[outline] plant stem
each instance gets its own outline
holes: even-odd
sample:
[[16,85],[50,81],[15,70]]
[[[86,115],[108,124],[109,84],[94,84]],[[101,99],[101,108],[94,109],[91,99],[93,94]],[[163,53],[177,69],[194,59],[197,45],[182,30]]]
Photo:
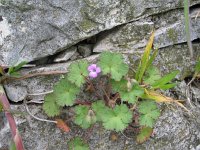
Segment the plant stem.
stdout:
[[22,139],[18,131],[16,123],[13,116],[12,115],[9,111],[6,110],[10,110],[10,105],[4,90],[2,85],[0,83],[0,100],[3,106],[3,108],[5,111],[5,115],[8,121],[10,127],[13,140],[15,142],[16,148],[18,150],[24,150],[24,148],[23,144]]
[[57,121],[44,119],[34,116],[30,111],[27,105],[26,100],[24,100],[24,102],[26,110],[30,116],[31,116],[35,119],[41,121],[52,123],[58,124],[57,123]]
[[191,58],[193,58],[193,49],[191,39],[191,24],[189,14],[190,1],[188,0],[184,0],[184,9],[185,23],[186,36],[188,45]]
[[76,100],[75,103],[76,104],[80,105],[91,106],[92,103],[91,102],[87,102],[79,100]]
[[22,77],[17,77],[5,76],[1,78],[0,79],[0,83],[2,83],[6,81],[9,81],[7,82],[12,81],[21,80],[37,76],[53,75],[62,74],[64,74],[68,72],[66,71],[49,71],[47,72],[42,72],[30,74],[26,74],[21,76]]

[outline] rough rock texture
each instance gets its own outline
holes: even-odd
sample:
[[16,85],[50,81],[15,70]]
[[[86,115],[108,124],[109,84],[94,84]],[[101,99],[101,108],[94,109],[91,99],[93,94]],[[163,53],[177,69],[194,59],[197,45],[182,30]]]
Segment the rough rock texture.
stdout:
[[62,52],[62,53],[55,57],[54,62],[66,62],[67,61],[76,54],[77,50],[77,47],[73,46],[71,47],[66,51]]
[[[45,149],[52,150],[58,150],[67,149],[67,143],[72,137],[76,136],[80,136],[84,137],[89,143],[91,150],[122,150],[126,149],[131,150],[151,150],[155,149],[164,150],[168,149],[169,150],[179,149],[184,150],[198,150],[198,145],[200,141],[200,126],[199,128],[200,119],[199,114],[200,110],[188,107],[192,111],[193,115],[187,113],[176,106],[170,106],[162,106],[162,114],[155,126],[154,133],[150,139],[143,144],[136,144],[135,139],[135,134],[129,131],[125,131],[124,135],[120,133],[114,133],[118,137],[115,141],[111,140],[111,135],[114,132],[106,131],[100,126],[97,123],[92,131],[82,130],[72,123],[69,123],[69,125],[72,130],[70,133],[64,133],[54,126],[56,125],[52,123],[47,123],[38,121],[32,118],[28,115],[19,115],[15,117],[18,123],[19,130],[22,136],[26,149],[37,150]],[[0,130],[0,148],[7,148],[10,140],[10,134],[8,124],[5,123],[5,127]],[[30,109],[32,114],[41,118],[46,118],[43,111],[41,111],[41,107],[37,105],[28,105],[29,109]],[[177,86],[177,91],[183,92],[178,94],[184,96],[185,82],[183,81]],[[26,111],[24,105],[18,106],[13,106],[13,110],[16,110],[24,112]],[[69,117],[65,112],[61,117],[65,120]],[[200,93],[194,93],[194,95],[199,95]],[[172,96],[174,94],[168,93]]]
[[[183,11],[178,9],[177,9],[164,13],[160,14],[162,15],[157,15],[150,17],[145,20],[141,20],[137,21],[124,25],[121,27],[117,28],[113,31],[111,33],[107,32],[106,32],[99,37],[98,42],[94,47],[94,52],[100,52],[108,50],[115,51],[127,52],[128,53],[137,51],[144,47],[147,43],[149,35],[152,31],[153,29],[157,29],[155,31],[155,40],[154,45],[158,48],[162,48],[176,44],[178,44],[186,42],[186,37]],[[200,36],[200,28],[199,23],[200,25],[200,19],[197,14],[200,10],[200,9],[193,9],[192,14],[191,12],[192,20],[192,26],[191,39],[194,40],[199,38]],[[154,20],[152,21],[147,21],[149,20]]]
[[[53,85],[60,79],[61,75],[62,74],[58,74],[56,75],[41,76],[25,79],[27,80],[16,81],[5,84],[4,87],[7,92],[7,94],[8,98],[12,101],[17,102],[21,101],[28,96],[30,100],[35,101],[40,101],[44,99],[44,95],[40,96],[30,96],[30,94],[35,94],[47,92],[52,90]],[[46,72],[52,72],[56,71],[67,72],[67,69],[71,63],[72,62],[67,62],[65,63],[61,63],[52,65],[48,65],[36,68],[30,69],[25,69],[20,72],[23,74],[30,74]],[[98,54],[85,58],[85,59],[92,63],[98,56]]]
[[[191,69],[192,69],[194,65],[190,59],[190,57],[188,53],[188,48],[186,44],[184,45],[178,45],[165,48],[160,50],[160,51],[156,60],[155,61],[155,65],[160,69],[163,74],[170,72],[171,70],[175,70],[179,69],[180,73],[178,77],[179,80],[183,79],[191,74]],[[60,75],[49,75],[51,76],[46,76],[30,78],[25,80],[17,81],[8,83],[4,85],[6,91],[10,100],[16,102],[22,101],[24,98],[30,94],[33,94],[47,92],[52,90],[52,86],[57,82],[59,78],[58,76]],[[32,69],[27,69],[21,70],[22,74],[29,74],[46,72],[53,71],[67,71],[68,66],[72,63],[71,62],[67,62],[65,63],[61,63],[50,65],[46,65],[41,67],[37,67]],[[131,64],[135,58],[135,54],[130,54],[132,55],[127,54],[129,55],[125,55],[127,63]],[[196,54],[200,55],[200,44],[194,44],[195,55]],[[93,63],[97,57],[98,59],[98,55],[93,55],[91,56],[86,58],[89,62]],[[30,96],[30,100],[34,101],[38,99],[40,101],[44,98],[44,94],[42,97],[34,96]],[[181,57],[176,57],[179,56]]]
[[[181,72],[177,79],[183,79],[192,74],[194,63],[190,58],[185,35],[184,27],[183,0],[80,0],[0,0],[0,65],[12,65],[24,60],[31,61],[36,67],[21,70],[22,74],[29,74],[46,72],[51,71],[58,71],[67,72],[67,68],[73,60],[81,59],[85,57],[91,63],[96,61],[99,53],[105,50],[116,51],[121,51],[129,64],[134,65],[143,51],[152,30],[155,30],[155,39],[154,46],[159,48],[159,54],[154,63],[164,74],[173,70],[177,69]],[[121,150],[128,149],[132,150],[137,149],[141,150],[146,149],[172,150],[176,149],[187,150],[198,150],[200,146],[200,132],[199,125],[200,121],[199,114],[199,86],[191,87],[192,98],[188,100],[184,91],[186,91],[186,84],[183,80],[173,93],[167,93],[178,98],[187,100],[188,108],[192,110],[193,116],[189,115],[182,110],[173,107],[170,109],[163,107],[162,115],[157,123],[152,138],[147,142],[141,145],[136,144],[133,139],[134,135],[131,133],[124,133],[132,139],[124,138],[126,137],[119,133],[117,141],[110,140],[110,131],[106,131],[97,125],[95,130],[91,134],[89,142],[91,150]],[[66,134],[57,129],[54,124],[45,123],[34,120],[28,116],[18,115],[16,118],[27,150],[39,150],[43,149],[54,150],[58,150],[67,149],[66,144],[69,139],[76,135],[88,136],[87,132],[70,123],[72,132]],[[42,103],[44,98],[44,93],[51,91],[54,84],[59,80],[62,75],[58,75],[40,76],[18,81],[5,83],[4,86],[10,101],[17,102],[23,101],[26,97],[31,103]],[[199,8],[200,0],[191,0],[191,8],[192,28],[191,32],[195,57],[200,55],[200,46],[199,42],[200,36],[200,25]],[[5,148],[7,149],[10,139],[8,124],[4,125],[0,124],[0,149]],[[41,105],[29,105],[32,113],[42,118],[46,117],[42,111]],[[13,106],[13,109],[25,112],[24,105]],[[0,113],[0,123],[4,120]],[[67,118],[67,113],[60,117]]]
[[[184,2],[181,0],[162,0],[158,1],[152,0],[147,1],[145,0],[137,1],[139,0],[123,0],[125,1],[117,0],[72,0],[40,0],[42,1],[24,0],[20,1],[14,0],[0,0],[0,15],[3,19],[0,26],[4,26],[0,31],[2,32],[0,38],[0,64],[7,65],[11,65],[24,60],[31,61],[50,55],[52,55],[69,47],[77,43],[102,31],[110,29],[118,25],[122,24],[152,15],[182,7]],[[200,2],[199,0],[193,0],[191,4],[192,5]]]

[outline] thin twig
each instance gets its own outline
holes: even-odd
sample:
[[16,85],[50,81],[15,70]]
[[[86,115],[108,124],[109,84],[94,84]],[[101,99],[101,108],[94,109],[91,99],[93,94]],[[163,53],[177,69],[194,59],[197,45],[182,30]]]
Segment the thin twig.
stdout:
[[35,93],[27,94],[29,96],[34,96],[45,95],[51,93],[53,93],[53,90],[48,91],[39,93]]
[[101,86],[104,93],[109,101],[110,101],[110,99],[104,88]]
[[42,72],[31,74],[26,74],[21,77],[14,77],[8,76],[5,78],[1,80],[0,79],[0,83],[7,81],[11,81],[15,80],[13,81],[17,80],[21,80],[37,76],[53,75],[60,74],[64,74],[68,72],[66,71],[49,71],[47,72]]
[[123,132],[121,132],[124,137],[130,140],[133,139],[128,137],[123,133]]
[[26,100],[25,98],[24,103],[26,110],[30,116],[31,116],[35,119],[41,121],[53,123],[57,124],[57,121],[44,119],[34,116],[30,111],[27,105]]
[[188,86],[194,81],[196,77],[194,75],[193,77],[187,85]]
[[31,100],[27,102],[27,104],[32,103],[40,104],[44,103],[44,99],[39,99],[35,100]]

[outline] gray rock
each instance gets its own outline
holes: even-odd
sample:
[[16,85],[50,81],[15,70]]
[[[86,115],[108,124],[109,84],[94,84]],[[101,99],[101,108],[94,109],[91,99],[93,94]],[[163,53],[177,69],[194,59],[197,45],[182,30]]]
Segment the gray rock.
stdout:
[[[168,47],[161,49],[160,50],[158,55],[154,63],[159,69],[162,73],[163,74],[169,73],[173,70],[179,70],[180,72],[178,77],[177,78],[181,80],[190,75],[194,68],[194,64],[191,60],[190,56],[188,52],[188,48],[186,44],[182,44],[184,45],[179,45]],[[18,92],[14,94],[16,96],[9,96],[10,94],[8,95],[11,101],[19,101],[18,97],[21,97],[20,100],[24,100],[22,99],[25,98],[26,94],[24,94],[21,87],[26,87],[27,93],[29,94],[36,93],[40,93],[44,92],[51,91],[54,84],[59,78],[59,74],[57,77],[53,75],[52,76],[48,76],[36,77],[20,81],[9,83],[5,87],[7,92],[10,93],[18,91]],[[47,65],[43,67],[39,67],[28,69],[23,69],[22,72],[24,74],[29,74],[46,72],[53,71],[62,71],[67,72],[67,69],[71,62],[66,62],[68,63],[60,63],[52,65]],[[125,54],[126,62],[136,64],[134,63],[133,63],[135,55],[136,54]],[[200,55],[200,44],[193,44],[196,56]],[[86,58],[88,61],[94,63],[99,55],[93,55],[91,56]],[[13,88],[8,88],[10,87],[15,87],[16,90],[13,90]],[[34,97],[31,99],[36,99],[39,97]],[[43,100],[43,97],[38,98]]]
[[[87,131],[88,130],[83,130],[69,121],[68,124],[71,129],[70,133],[65,133],[58,129],[55,124],[38,121],[32,118],[28,115],[19,115],[15,118],[26,149],[37,150],[46,149],[55,150],[60,150],[67,149],[67,142],[72,138],[76,136],[80,136],[85,137],[89,144],[91,150],[122,150],[126,149],[133,150],[137,149],[138,150],[150,149],[151,150],[155,149],[164,150],[168,149],[169,150],[179,149],[184,150],[192,149],[193,147],[198,149],[198,147],[200,136],[199,123],[192,117],[188,118],[186,112],[180,109],[170,109],[167,107],[162,107],[162,114],[158,120],[155,126],[154,133],[150,139],[146,142],[142,144],[137,144],[135,141],[135,137],[134,133],[128,130],[123,133],[115,133],[118,137],[115,141],[111,140],[110,137],[112,132],[107,131],[97,124],[94,126],[93,130]],[[11,136],[10,131],[8,124],[4,124],[6,125],[0,130],[0,149],[8,147]],[[41,106],[35,105],[28,105],[29,109],[33,115],[42,118],[46,119],[46,116],[42,110]],[[23,105],[13,105],[12,110],[23,112],[27,112]],[[68,113],[64,113],[61,117],[65,120],[70,117]],[[200,109],[196,109],[197,113],[200,113]]]
[[[160,71],[164,73],[168,73],[172,71],[173,70],[179,70],[180,72],[178,78],[179,80],[183,80],[186,77],[190,76],[194,70],[194,64],[195,64],[194,60],[190,58],[190,56],[188,48],[187,43],[184,43],[180,45],[176,45],[168,47],[163,48],[159,50],[159,53],[154,63],[160,70]],[[193,43],[193,47],[195,56],[199,56],[200,54],[199,47],[200,49],[200,44],[198,43]]]
[[[38,75],[37,77],[30,78],[23,80],[11,82],[4,84],[5,90],[9,99],[14,102],[18,102],[24,100],[28,95],[28,99],[33,101],[37,101],[39,102],[44,99],[44,94],[40,95],[40,93],[43,93],[51,91],[53,86],[62,76],[62,74],[67,73],[67,69],[72,62],[73,61],[70,61],[65,63],[61,63],[50,65],[49,65],[27,69],[23,69],[21,70],[21,74],[41,74],[45,72],[48,72],[53,74],[51,75],[46,76],[42,75]],[[84,59],[88,60],[91,63],[95,61],[99,55],[93,55]]]
[[[40,1],[26,0],[0,0],[0,65],[12,65],[24,60],[31,61],[40,59],[38,67],[20,70],[22,74],[41,74],[45,72],[67,72],[68,67],[72,61],[48,65],[45,64],[51,56],[63,51],[63,56],[56,57],[55,61],[59,62],[69,56],[68,48],[78,45],[84,40],[91,44],[95,44],[94,52],[101,52],[105,50],[118,51],[122,52],[127,62],[136,65],[135,60],[139,58],[146,44],[152,30],[155,29],[155,41],[154,45],[159,48],[159,54],[154,63],[160,69],[163,74],[176,70],[181,71],[177,79],[183,79],[192,73],[194,66],[194,62],[190,59],[184,29],[183,0],[140,0],[71,0],[44,0]],[[162,107],[162,115],[156,125],[153,136],[145,143],[141,145],[136,144],[133,134],[129,132],[124,132],[129,139],[119,133],[119,139],[115,142],[109,139],[111,132],[103,129],[100,125],[95,125],[95,130],[91,132],[89,143],[92,150],[105,150],[114,149],[118,150],[127,149],[136,149],[140,150],[147,149],[171,150],[178,149],[184,150],[193,149],[199,149],[200,133],[199,125],[200,121],[199,115],[200,111],[197,106],[188,107],[194,115],[191,116],[177,108],[170,110],[166,107]],[[56,150],[67,149],[67,142],[76,135],[82,135],[87,136],[88,132],[80,129],[72,123],[68,123],[73,132],[68,133],[64,133],[57,129],[54,124],[45,123],[34,120],[28,116],[21,115],[16,118],[26,149],[38,150],[45,149]],[[28,79],[11,82],[4,84],[5,89],[8,96],[11,101],[18,102],[25,99],[39,103],[43,103],[44,93],[51,92],[54,85],[62,76],[61,73],[52,75],[32,77]],[[200,20],[198,16],[199,9],[197,9],[200,0],[192,0],[190,5],[195,6],[191,8],[192,28],[192,40],[200,38]],[[7,123],[0,130],[0,149],[5,148],[6,150],[11,137]],[[182,82],[172,93],[168,92],[169,95],[176,96],[181,99],[187,99],[184,92],[186,89],[186,83]],[[42,118],[47,118],[39,105],[29,105],[30,109],[33,114]],[[79,46],[79,51],[83,57],[87,56],[92,52],[89,50],[84,50],[85,46]],[[193,43],[195,56],[200,55],[200,45],[197,41]],[[95,63],[99,55],[93,55],[85,58],[90,62]],[[82,58],[78,52],[70,55],[70,60],[76,60]],[[194,98],[198,99],[199,91],[197,87],[192,87]],[[13,109],[25,112],[23,105],[12,106]],[[69,118],[68,114],[64,113],[61,117],[64,119]],[[83,97],[88,96],[82,91]]]
[[[139,3],[138,0],[127,0],[123,1],[119,0],[72,0],[74,1],[66,0],[44,0],[40,1],[26,0],[21,1],[13,0],[1,0],[0,11],[0,15],[3,16],[3,25],[6,29],[3,36],[1,36],[0,58],[0,64],[7,65],[13,65],[20,61],[26,60],[27,61],[32,61],[47,56],[52,55],[65,49],[77,43],[102,31],[107,30],[119,25],[155,14],[183,7],[183,3],[182,0],[163,0],[159,1],[151,0],[150,1],[142,0]],[[191,5],[199,3],[199,0],[192,0]]]
[[54,62],[65,62],[69,60],[77,51],[77,47],[73,46],[71,47],[60,54],[54,59]]
[[152,31],[154,27],[154,23],[150,21],[151,22],[139,21],[135,21],[137,22],[129,23],[121,27],[114,29],[116,30],[111,31],[111,33],[107,32],[99,37],[98,40],[97,44],[95,44],[93,51],[94,52],[100,52],[108,50],[111,51],[120,51],[124,53],[126,52],[130,53],[137,50],[139,48],[141,48],[145,46],[149,37],[149,36]]
[[23,101],[24,99],[27,95],[27,88],[24,86],[19,85],[21,84],[21,83],[18,85],[14,84],[10,84],[4,85],[5,91],[6,89],[6,93],[8,97],[8,98],[14,102],[16,102]]
[[198,88],[193,87],[192,90],[192,91],[194,95],[194,99],[195,99],[200,102],[200,89]]
[[[125,52],[130,52],[128,53],[134,52],[140,49],[146,45],[148,41],[150,34],[156,26],[155,34],[155,38],[154,45],[158,48],[162,48],[176,44],[178,44],[183,43],[187,41],[186,37],[183,11],[177,10],[172,10],[172,11],[165,13],[161,15],[151,17],[156,21],[154,22],[150,21],[146,22],[142,20],[127,24],[125,26],[121,27],[118,28],[110,33],[107,33],[99,37],[98,43],[95,45],[93,51],[96,52],[101,52],[107,50]],[[199,11],[199,9],[194,9],[191,14],[192,18],[192,22],[191,39],[193,40],[198,39],[200,35],[199,30],[200,32],[200,19],[195,17],[194,17]],[[171,21],[173,20],[174,22]]]
[[92,44],[80,44],[82,45],[78,45],[78,52],[79,52],[81,56],[86,57],[90,56],[92,54],[92,50],[93,46]]
[[69,59],[73,61],[78,59],[82,59],[82,56],[77,52],[76,52],[71,56],[72,57]]

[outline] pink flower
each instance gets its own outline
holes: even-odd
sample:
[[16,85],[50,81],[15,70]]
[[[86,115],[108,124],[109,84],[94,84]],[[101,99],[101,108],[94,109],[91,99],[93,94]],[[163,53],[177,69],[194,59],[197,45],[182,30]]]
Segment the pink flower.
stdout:
[[92,65],[88,66],[88,70],[90,73],[89,72],[89,77],[94,78],[96,78],[101,71],[100,67],[99,67],[95,64],[90,64]]

